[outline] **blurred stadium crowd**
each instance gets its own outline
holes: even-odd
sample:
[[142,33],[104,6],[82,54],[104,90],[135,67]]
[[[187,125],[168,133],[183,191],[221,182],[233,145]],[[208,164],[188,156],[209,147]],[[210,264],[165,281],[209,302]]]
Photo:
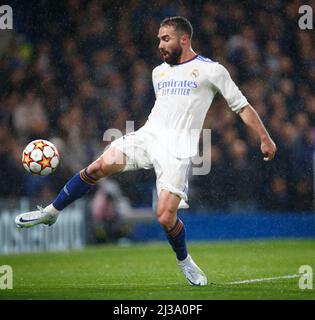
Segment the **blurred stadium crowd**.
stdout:
[[[157,36],[160,21],[166,16],[183,15],[192,22],[194,29],[193,49],[198,53],[224,65],[250,102],[259,113],[277,145],[278,152],[272,164],[262,161],[259,139],[247,129],[239,117],[230,111],[224,99],[218,95],[206,117],[205,128],[212,129],[212,149],[203,151],[205,156],[213,162],[209,175],[191,177],[189,195],[192,208],[200,210],[240,210],[313,211],[313,165],[315,110],[315,44],[314,31],[298,29],[299,1],[184,1],[180,2],[132,0],[126,1],[89,1],[69,0],[65,1],[11,1],[14,15],[14,32],[8,44],[0,54],[0,166],[1,174],[0,197],[40,197],[50,200],[70,177],[100,155],[106,146],[102,140],[105,129],[116,128],[124,132],[127,120],[134,120],[136,130],[144,123],[154,103],[154,94],[151,82],[151,70],[161,62]],[[53,176],[44,178],[33,177],[26,173],[21,164],[21,152],[27,143],[38,138],[50,140],[57,145],[61,154],[61,165]],[[142,170],[113,177],[134,206],[150,206],[155,179],[154,172]]]

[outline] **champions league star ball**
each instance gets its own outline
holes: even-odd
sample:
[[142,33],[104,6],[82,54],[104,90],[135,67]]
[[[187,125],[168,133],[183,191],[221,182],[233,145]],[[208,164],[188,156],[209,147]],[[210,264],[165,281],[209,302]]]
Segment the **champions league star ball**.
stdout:
[[24,150],[22,156],[22,162],[24,167],[30,174],[40,176],[46,176],[54,172],[59,165],[60,157],[59,153],[56,147],[50,142],[45,140],[39,139],[41,140],[35,140],[29,143]]

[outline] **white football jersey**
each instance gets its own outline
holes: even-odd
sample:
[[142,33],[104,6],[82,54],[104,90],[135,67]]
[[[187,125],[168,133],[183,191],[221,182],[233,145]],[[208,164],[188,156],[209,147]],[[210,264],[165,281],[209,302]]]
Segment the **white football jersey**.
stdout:
[[226,100],[231,110],[237,113],[249,103],[231,78],[229,73],[222,65],[207,58],[197,55],[192,59],[177,65],[172,66],[166,63],[163,63],[155,68],[152,73],[152,77],[156,98],[154,106],[144,127],[148,130],[154,131],[161,138],[159,142],[163,144],[175,156],[181,158],[186,158],[194,156],[197,152],[199,139],[205,117],[216,93],[220,92]]

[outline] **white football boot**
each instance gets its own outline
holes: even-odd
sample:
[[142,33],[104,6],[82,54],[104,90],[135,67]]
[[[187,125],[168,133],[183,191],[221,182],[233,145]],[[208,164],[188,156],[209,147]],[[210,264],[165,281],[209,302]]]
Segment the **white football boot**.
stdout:
[[52,205],[49,206],[45,208],[45,209],[39,206],[38,205],[38,210],[33,211],[24,213],[17,216],[16,215],[15,221],[16,225],[21,228],[29,228],[39,224],[44,224],[49,226],[55,223],[58,217],[59,213],[59,211],[54,208],[51,210]]
[[201,286],[206,286],[207,284],[207,278],[203,271],[198,267],[189,254],[188,255],[185,260],[179,261],[178,262],[179,267],[183,274],[184,274],[190,285]]

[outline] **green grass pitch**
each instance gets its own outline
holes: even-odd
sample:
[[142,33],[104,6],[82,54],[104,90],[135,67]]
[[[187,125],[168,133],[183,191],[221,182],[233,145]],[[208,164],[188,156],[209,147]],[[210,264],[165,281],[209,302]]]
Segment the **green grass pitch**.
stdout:
[[0,265],[10,265],[13,269],[13,289],[0,290],[0,299],[102,299],[109,300],[113,299],[122,300],[189,300],[200,299],[204,300],[227,299],[315,299],[315,288],[302,290],[298,286],[299,278],[282,278],[274,280],[239,284],[226,284],[234,281],[276,277],[298,274],[299,266],[304,265],[310,265],[315,271],[315,240],[279,240],[259,241],[242,241],[189,243],[189,250],[194,259],[207,274],[209,285],[205,287],[193,287],[188,284],[176,265],[175,256],[167,243],[135,244],[128,246],[117,246],[111,245],[93,246],[81,251],[73,251],[57,253],[40,253],[0,256]]

